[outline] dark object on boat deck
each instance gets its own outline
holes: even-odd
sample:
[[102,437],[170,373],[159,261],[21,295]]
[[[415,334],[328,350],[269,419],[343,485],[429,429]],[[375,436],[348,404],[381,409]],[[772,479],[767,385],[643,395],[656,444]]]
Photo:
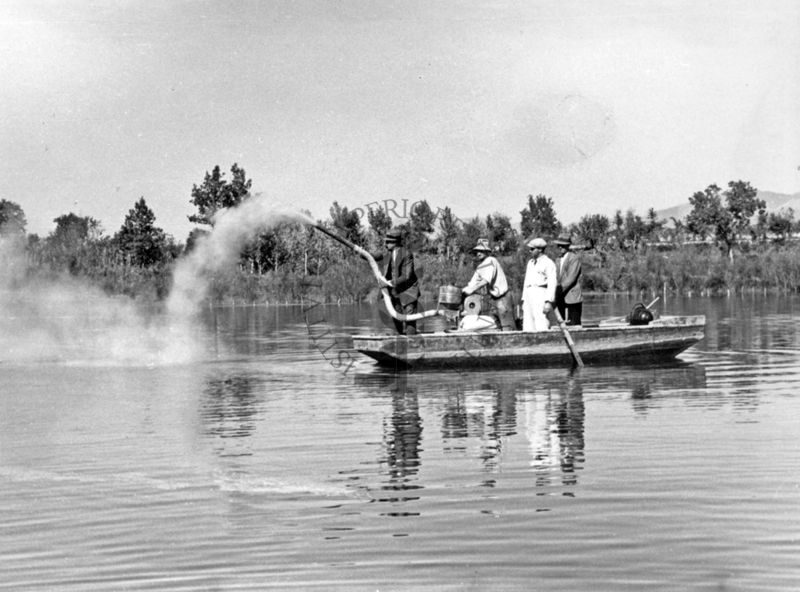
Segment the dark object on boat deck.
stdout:
[[454,323],[444,316],[438,316],[422,319],[420,332],[425,333],[444,332],[454,328]]
[[653,320],[654,316],[653,314],[643,303],[639,302],[633,308],[628,318],[629,325],[648,325]]

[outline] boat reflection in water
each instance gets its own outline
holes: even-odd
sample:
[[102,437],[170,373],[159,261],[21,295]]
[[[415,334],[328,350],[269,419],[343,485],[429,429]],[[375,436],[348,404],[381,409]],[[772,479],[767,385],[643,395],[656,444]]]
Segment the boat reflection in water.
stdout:
[[[698,397],[707,384],[703,366],[673,360],[660,365],[635,365],[606,368],[560,369],[451,372],[385,372],[378,370],[356,376],[356,386],[372,397],[391,398],[391,407],[384,422],[382,456],[379,460],[387,478],[384,488],[393,492],[380,501],[407,501],[418,499],[416,478],[424,459],[434,459],[439,445],[436,434],[423,427],[423,415],[428,423],[433,413],[439,423],[442,457],[431,462],[469,456],[480,461],[485,478],[480,485],[493,488],[507,456],[518,471],[523,446],[527,471],[533,474],[535,487],[561,486],[565,495],[571,495],[569,488],[577,485],[579,472],[585,459],[586,400],[601,404],[604,397],[629,398],[634,412],[643,414],[662,397]],[[423,455],[423,442],[428,450]]]

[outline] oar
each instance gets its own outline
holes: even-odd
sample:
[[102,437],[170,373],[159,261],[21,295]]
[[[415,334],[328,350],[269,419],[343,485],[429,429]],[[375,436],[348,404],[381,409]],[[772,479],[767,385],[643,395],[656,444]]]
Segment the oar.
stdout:
[[553,311],[554,315],[563,334],[574,360],[575,364],[579,367],[584,367],[584,364],[579,353],[562,317],[561,316],[557,308],[553,307]]
[[658,296],[653,300],[644,308],[649,309],[660,299],[660,296]]

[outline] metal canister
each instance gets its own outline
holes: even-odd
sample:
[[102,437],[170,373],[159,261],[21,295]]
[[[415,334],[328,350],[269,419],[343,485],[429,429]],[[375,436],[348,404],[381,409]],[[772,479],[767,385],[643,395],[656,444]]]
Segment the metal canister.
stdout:
[[439,305],[443,308],[453,310],[458,309],[461,304],[462,298],[461,289],[455,286],[446,285],[444,286],[440,286],[439,291]]

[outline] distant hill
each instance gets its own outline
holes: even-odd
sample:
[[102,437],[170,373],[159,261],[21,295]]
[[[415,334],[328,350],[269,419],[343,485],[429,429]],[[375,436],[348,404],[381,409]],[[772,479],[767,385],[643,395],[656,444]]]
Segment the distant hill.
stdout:
[[[796,218],[800,216],[800,193],[791,194],[784,194],[759,190],[757,194],[758,198],[763,199],[766,203],[766,208],[768,212],[777,212],[782,209],[791,208],[794,210]],[[680,220],[685,218],[691,210],[691,206],[688,201],[684,204],[656,211],[658,217],[669,221],[673,217]]]

